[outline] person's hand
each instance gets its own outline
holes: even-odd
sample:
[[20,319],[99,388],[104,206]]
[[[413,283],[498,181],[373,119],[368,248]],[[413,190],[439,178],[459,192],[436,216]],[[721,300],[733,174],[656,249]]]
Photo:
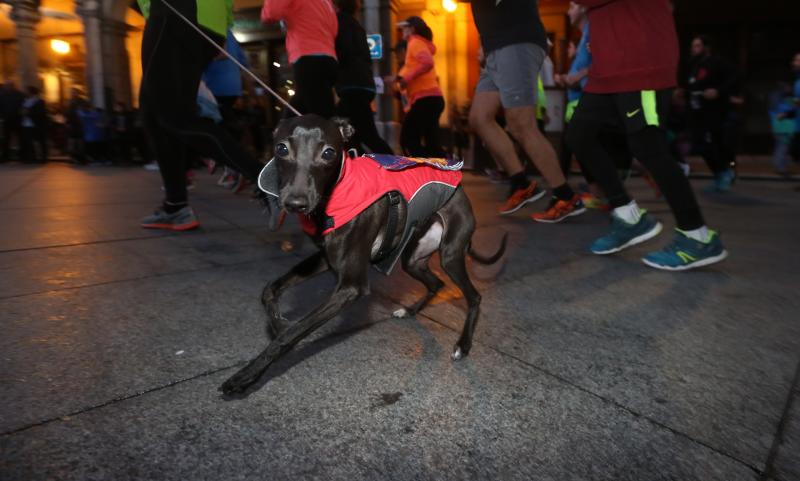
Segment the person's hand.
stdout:
[[719,97],[719,93],[717,89],[709,88],[704,90],[703,95],[705,99],[710,100],[714,100],[718,98]]
[[565,87],[565,76],[562,74],[555,74],[554,76],[554,80],[555,84],[561,87]]
[[550,117],[546,111],[543,114],[542,120],[544,125],[549,125],[551,120]]
[[482,46],[478,48],[477,55],[477,60],[480,67],[482,68],[485,66],[485,62],[486,60],[483,48],[482,47]]
[[398,76],[396,79],[397,84],[399,85],[400,89],[406,89],[407,85],[407,80],[402,77]]
[[564,77],[564,81],[566,85],[570,87],[574,86],[580,82],[580,78],[578,75],[574,74],[569,74]]
[[783,112],[776,114],[776,119],[779,120],[783,120],[787,118],[787,114],[786,112]]

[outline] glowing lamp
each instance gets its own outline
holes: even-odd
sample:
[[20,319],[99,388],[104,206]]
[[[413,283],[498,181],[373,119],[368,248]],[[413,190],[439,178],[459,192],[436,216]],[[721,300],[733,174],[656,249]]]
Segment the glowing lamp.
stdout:
[[71,52],[71,47],[69,43],[63,40],[57,39],[52,39],[50,42],[50,46],[53,51],[61,55],[65,55]]

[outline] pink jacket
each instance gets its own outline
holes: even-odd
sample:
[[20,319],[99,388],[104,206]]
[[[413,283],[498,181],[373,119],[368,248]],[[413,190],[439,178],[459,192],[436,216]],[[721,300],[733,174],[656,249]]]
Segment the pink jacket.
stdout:
[[335,49],[335,40],[338,29],[336,13],[331,0],[264,0],[261,15],[261,22],[268,23],[283,20],[286,26],[286,46],[290,63],[294,64],[300,57],[308,55],[325,55],[336,58]]

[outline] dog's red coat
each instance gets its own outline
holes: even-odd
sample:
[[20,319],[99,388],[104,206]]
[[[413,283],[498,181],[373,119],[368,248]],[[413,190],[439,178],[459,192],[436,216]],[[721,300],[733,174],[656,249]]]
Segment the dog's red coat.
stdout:
[[[333,219],[333,226],[324,228],[322,236],[346,224],[381,197],[391,191],[398,191],[407,202],[411,201],[417,191],[428,183],[440,183],[455,187],[459,185],[462,179],[461,171],[445,171],[423,164],[397,171],[391,171],[383,168],[375,161],[366,157],[349,158],[345,155],[341,177],[331,193],[325,212],[328,217]],[[310,235],[317,234],[317,226],[308,216],[300,215],[300,220],[304,231]]]

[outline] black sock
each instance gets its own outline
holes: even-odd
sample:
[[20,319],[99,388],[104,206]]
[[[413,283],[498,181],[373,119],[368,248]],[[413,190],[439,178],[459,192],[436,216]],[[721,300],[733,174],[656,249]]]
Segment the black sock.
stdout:
[[165,201],[163,204],[163,208],[166,213],[171,214],[176,212],[187,206],[188,202],[172,203]]
[[511,191],[512,195],[516,190],[528,188],[529,182],[524,172],[520,172],[513,175],[509,178]]
[[575,194],[567,182],[561,185],[552,189],[553,195],[556,198],[560,200],[565,200],[567,201],[572,199]]

